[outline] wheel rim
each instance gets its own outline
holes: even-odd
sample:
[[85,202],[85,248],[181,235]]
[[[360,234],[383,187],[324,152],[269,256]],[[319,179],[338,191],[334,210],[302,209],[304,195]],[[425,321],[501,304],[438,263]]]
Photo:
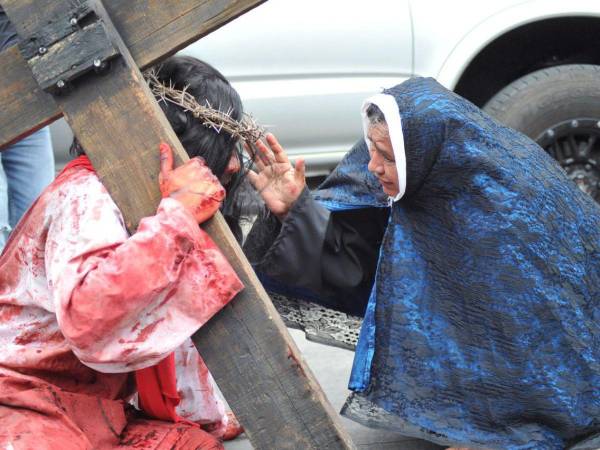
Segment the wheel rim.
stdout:
[[579,188],[600,203],[600,119],[578,118],[559,123],[547,129],[536,138],[536,142],[560,164],[570,178],[577,184]]

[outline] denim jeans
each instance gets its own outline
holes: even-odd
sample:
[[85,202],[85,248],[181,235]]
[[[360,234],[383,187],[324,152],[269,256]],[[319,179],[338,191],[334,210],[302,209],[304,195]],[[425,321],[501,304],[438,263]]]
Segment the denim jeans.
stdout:
[[0,163],[0,253],[5,244],[11,229],[9,224],[8,201],[8,195],[7,190],[6,177],[3,169]]
[[0,153],[0,160],[3,171],[0,175],[0,251],[4,244],[9,232],[17,223],[21,217],[48,184],[53,180],[55,173],[54,158],[49,129],[46,127],[19,141]]

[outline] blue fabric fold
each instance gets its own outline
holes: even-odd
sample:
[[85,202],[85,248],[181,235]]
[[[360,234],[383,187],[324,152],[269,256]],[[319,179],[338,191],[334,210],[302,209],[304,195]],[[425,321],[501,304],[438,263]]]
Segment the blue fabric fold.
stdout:
[[[569,180],[555,161],[527,137],[494,121],[474,106],[430,79],[415,78],[384,92],[394,96],[401,114],[407,161],[407,189],[404,197],[393,204],[382,247],[376,278],[356,353],[350,385],[362,402],[384,412],[388,418],[378,425],[440,443],[486,448],[519,449],[561,449],[600,430],[600,258],[600,207]],[[367,171],[368,153],[364,142],[356,145],[315,195],[329,210],[389,206],[376,179]],[[372,415],[369,425],[377,424]]]

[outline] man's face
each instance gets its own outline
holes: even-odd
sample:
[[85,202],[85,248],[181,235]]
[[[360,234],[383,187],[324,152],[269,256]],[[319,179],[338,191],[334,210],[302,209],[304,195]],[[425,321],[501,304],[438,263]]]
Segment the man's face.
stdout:
[[227,166],[224,171],[221,177],[220,181],[223,186],[227,186],[231,180],[234,174],[238,173],[241,169],[241,165],[238,154],[234,151],[232,154]]
[[399,185],[398,176],[393,149],[389,135],[387,124],[383,123],[369,125],[368,134],[368,141],[370,160],[368,166],[368,170],[376,176],[381,184],[385,193],[391,197],[395,197],[399,192]]

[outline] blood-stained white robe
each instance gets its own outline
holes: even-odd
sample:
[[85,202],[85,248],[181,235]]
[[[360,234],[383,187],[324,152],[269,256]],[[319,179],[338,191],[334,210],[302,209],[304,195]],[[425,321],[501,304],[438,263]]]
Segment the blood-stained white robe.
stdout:
[[131,375],[133,371],[156,364],[176,350],[178,389],[182,399],[178,412],[182,417],[203,423],[219,421],[223,413],[222,406],[214,395],[209,374],[190,341],[190,336],[228,302],[243,286],[219,250],[178,201],[167,198],[162,200],[155,215],[142,220],[135,235],[128,236],[121,213],[93,171],[73,166],[61,174],[40,197],[16,227],[0,259],[0,448],[28,449],[177,448],[194,448],[195,436],[201,431],[187,425],[145,420],[126,412],[126,403],[135,391]]

